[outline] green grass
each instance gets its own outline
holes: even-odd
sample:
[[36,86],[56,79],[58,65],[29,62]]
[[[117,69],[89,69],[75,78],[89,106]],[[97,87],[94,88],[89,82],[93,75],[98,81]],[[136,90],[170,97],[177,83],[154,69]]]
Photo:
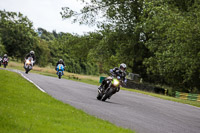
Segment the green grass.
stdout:
[[24,79],[18,74],[16,73],[3,70],[0,70],[0,132],[3,133],[29,132],[38,133],[42,132],[51,133],[59,133],[63,132],[70,133],[123,133],[121,132],[127,133],[134,132],[130,130],[118,127],[108,122],[89,115],[80,110],[78,110],[71,106],[67,104],[65,104],[38,90],[35,86]]
[[[196,101],[192,101],[180,99],[174,97],[168,96],[157,94],[150,92],[142,91],[134,89],[120,88],[123,90],[131,91],[148,95],[156,97],[167,100],[169,100],[181,103],[188,104],[193,106],[200,107],[200,102]],[[63,78],[72,80],[86,83],[94,85],[100,85],[98,81],[99,76],[93,77],[89,76],[87,77],[79,76],[79,74],[74,74],[65,72],[65,73],[66,74],[61,77]],[[44,74],[42,75],[57,77],[56,72],[53,70],[52,69],[54,68],[39,68],[39,67],[34,70],[32,70],[30,71],[36,73],[40,74]],[[22,64],[20,63],[15,62],[11,62],[12,64],[13,65],[9,65],[9,68],[21,70],[24,70]],[[52,71],[50,71],[51,69]]]

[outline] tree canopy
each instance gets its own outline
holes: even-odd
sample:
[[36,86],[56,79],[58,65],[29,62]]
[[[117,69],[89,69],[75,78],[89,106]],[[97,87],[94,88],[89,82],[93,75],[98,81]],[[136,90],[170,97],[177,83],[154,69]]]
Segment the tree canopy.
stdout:
[[[106,55],[107,59],[102,64],[115,65],[122,61],[128,64],[129,68],[132,72],[141,74],[143,78],[151,82],[155,82],[172,86],[175,88],[182,88],[186,91],[187,90],[191,91],[200,87],[200,60],[199,56],[200,52],[199,25],[200,23],[199,18],[200,4],[198,0],[156,0],[158,1],[150,0],[112,0],[108,1],[104,0],[92,0],[78,13],[73,11],[68,8],[63,8],[61,14],[63,18],[73,18],[74,22],[79,22],[82,24],[97,24],[102,30],[103,37],[98,46],[97,49]],[[99,13],[106,18],[101,22],[95,21]],[[97,61],[101,62],[101,58]]]

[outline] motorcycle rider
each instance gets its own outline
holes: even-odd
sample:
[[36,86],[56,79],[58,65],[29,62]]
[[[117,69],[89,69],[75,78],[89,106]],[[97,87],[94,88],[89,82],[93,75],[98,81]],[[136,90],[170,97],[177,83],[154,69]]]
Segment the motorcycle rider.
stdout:
[[3,58],[2,59],[3,62],[5,58],[6,58],[8,62],[8,59],[7,54],[4,54]]
[[[60,63],[61,64],[64,66],[64,70],[65,70],[65,65],[63,60],[61,59],[60,58],[55,67],[56,72],[57,71],[57,67]],[[64,76],[64,71],[63,73]]]
[[30,53],[29,53],[25,56],[25,60],[29,58],[30,56],[33,60],[33,64],[31,65],[34,65],[36,61],[35,52],[34,51],[30,51]]
[[[114,76],[115,77],[120,76],[120,80],[121,79],[123,83],[126,83],[127,81],[125,77],[126,77],[126,71],[125,73],[126,69],[126,64],[122,63],[118,69],[118,67],[114,67],[116,68],[110,70],[110,71],[113,77]],[[102,83],[98,89],[101,91],[103,91],[107,88],[111,81],[110,79],[112,79],[112,77],[109,77],[105,78],[102,82]],[[120,90],[120,87],[118,87],[117,92]]]
[[8,66],[8,59],[9,60],[7,56],[7,54],[4,54],[3,58],[2,59],[2,63],[4,63],[4,59],[6,59],[7,61],[6,65],[7,64]]

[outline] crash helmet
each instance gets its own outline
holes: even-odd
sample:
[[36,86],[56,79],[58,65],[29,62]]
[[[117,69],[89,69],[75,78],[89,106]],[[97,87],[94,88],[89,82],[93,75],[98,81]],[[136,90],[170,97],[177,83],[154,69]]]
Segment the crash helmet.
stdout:
[[36,53],[34,51],[30,51],[30,54],[33,55]]
[[63,63],[63,60],[61,59],[59,59],[59,63]]
[[7,57],[7,54],[4,54],[4,57]]
[[120,70],[125,71],[126,69],[126,64],[122,63],[121,65],[120,63]]

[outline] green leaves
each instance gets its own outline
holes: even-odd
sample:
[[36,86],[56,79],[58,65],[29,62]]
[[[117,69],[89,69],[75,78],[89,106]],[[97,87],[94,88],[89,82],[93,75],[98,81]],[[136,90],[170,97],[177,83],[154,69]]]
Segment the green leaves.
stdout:
[[28,18],[23,16],[21,13],[10,12],[6,12],[4,9],[4,11],[0,11],[0,17],[1,15],[0,22],[0,26],[1,24],[0,30],[2,41],[9,56],[15,56],[15,57],[23,59],[26,53],[30,51],[29,50],[33,48],[33,46],[36,41],[34,37],[36,34],[33,29],[32,26],[32,24]]
[[2,43],[1,38],[0,36],[0,56],[5,55],[3,54],[7,53],[5,49],[5,47]]
[[146,59],[144,63],[147,67],[148,71],[153,73],[153,74],[162,76],[165,82],[170,85],[187,89],[196,87],[200,87],[199,85],[200,78],[198,78],[199,72],[200,61],[197,56],[200,49],[200,44],[199,34],[200,30],[197,28],[200,23],[196,23],[196,17],[194,17],[196,13],[192,12],[184,13],[184,14],[176,8],[170,8],[170,5],[164,6],[166,3],[163,5],[150,5],[149,7],[153,6],[153,8],[145,9],[148,10],[150,15],[146,19],[145,17],[146,22],[144,26],[146,33],[151,33],[149,34],[150,38],[145,44],[154,55],[150,58]]
[[72,10],[71,11],[69,7],[62,7],[62,11],[64,12],[60,12],[61,15],[63,19],[66,19],[71,17],[78,14],[76,13],[78,12],[76,12]]

